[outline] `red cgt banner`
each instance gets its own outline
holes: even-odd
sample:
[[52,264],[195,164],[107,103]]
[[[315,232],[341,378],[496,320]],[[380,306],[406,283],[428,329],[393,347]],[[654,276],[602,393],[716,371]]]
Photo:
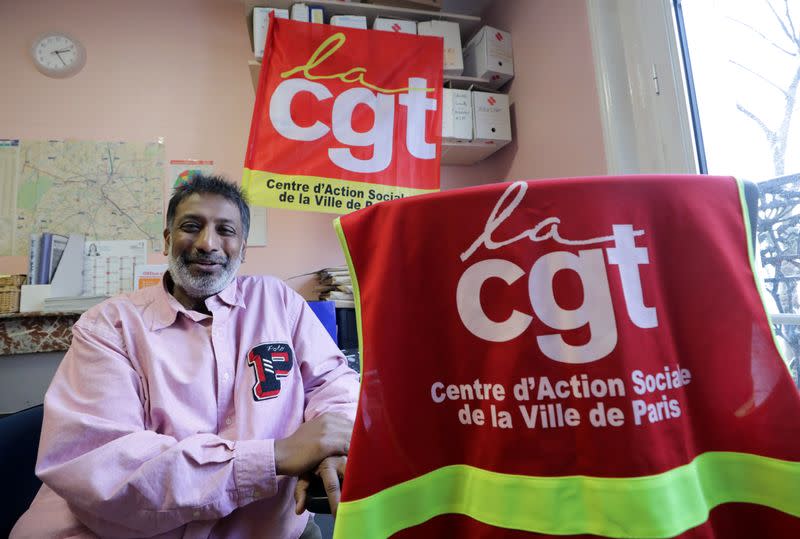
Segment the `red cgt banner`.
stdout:
[[356,29],[278,19],[271,16],[249,138],[242,184],[253,205],[344,214],[379,202],[438,190],[441,148],[442,50],[441,38]]

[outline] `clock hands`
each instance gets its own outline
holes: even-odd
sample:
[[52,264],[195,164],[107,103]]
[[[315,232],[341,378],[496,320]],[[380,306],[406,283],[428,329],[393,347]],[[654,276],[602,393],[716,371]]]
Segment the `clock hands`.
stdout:
[[55,54],[64,65],[65,66],[69,65],[67,63],[61,55],[63,53],[71,52],[73,50],[74,49],[71,47],[66,48],[52,51],[51,54]]
[[62,57],[60,53],[60,51],[53,51],[53,53],[57,55],[57,56],[66,67],[68,65]]

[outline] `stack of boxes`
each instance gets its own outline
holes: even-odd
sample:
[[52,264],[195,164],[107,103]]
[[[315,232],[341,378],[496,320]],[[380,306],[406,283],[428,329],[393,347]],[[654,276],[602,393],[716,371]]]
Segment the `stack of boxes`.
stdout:
[[421,35],[442,37],[444,42],[444,57],[443,66],[445,76],[461,76],[464,68],[461,46],[460,29],[458,24],[454,22],[435,20],[417,23],[417,33]]
[[[460,26],[454,22],[440,20],[420,21],[376,17],[371,29],[441,37],[443,41],[443,65],[445,78],[462,76],[480,80],[466,89],[445,88],[443,94],[443,110],[442,133],[444,144],[475,143],[486,146],[485,156],[511,141],[510,109],[508,96],[498,90],[514,77],[512,38],[509,33],[486,25],[470,39],[462,50]],[[306,3],[295,3],[288,9],[276,9],[265,7],[255,7],[253,13],[254,52],[257,59],[262,58],[268,26],[269,13],[274,12],[276,17],[324,24],[325,15],[322,9]],[[368,19],[361,15],[334,15],[329,18],[329,24],[362,29],[368,29]],[[451,148],[445,148],[444,153],[448,153]]]
[[486,155],[511,141],[511,133],[509,99],[507,94],[482,90],[497,90],[513,78],[513,52],[510,34],[485,25],[467,44],[463,52],[463,76],[481,79],[480,90],[472,88],[468,90],[445,88],[443,98],[443,141],[449,143],[474,142],[486,145]]

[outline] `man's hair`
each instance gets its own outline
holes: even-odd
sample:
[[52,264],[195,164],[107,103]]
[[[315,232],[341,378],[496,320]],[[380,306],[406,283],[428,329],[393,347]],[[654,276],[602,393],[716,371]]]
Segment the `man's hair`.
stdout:
[[239,209],[242,223],[243,238],[246,240],[248,236],[250,223],[250,212],[246,196],[240,187],[228,181],[224,177],[217,175],[196,174],[186,183],[182,183],[174,188],[173,193],[170,199],[167,212],[167,228],[172,229],[176,211],[179,204],[184,200],[194,194],[211,194],[221,196],[234,204]]

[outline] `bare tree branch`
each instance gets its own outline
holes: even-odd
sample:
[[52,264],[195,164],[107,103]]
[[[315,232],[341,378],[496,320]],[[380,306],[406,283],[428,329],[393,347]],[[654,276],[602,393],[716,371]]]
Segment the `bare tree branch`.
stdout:
[[769,129],[769,127],[759,118],[739,103],[737,103],[736,108],[741,112],[756,123],[762,130],[771,145],[773,144],[776,136],[775,132]]
[[755,71],[732,59],[729,59],[729,62],[752,74],[753,75],[780,92],[784,97],[788,97],[784,89]]
[[[790,31],[787,27],[783,19],[777,12],[772,4],[769,0],[765,0],[765,2],[774,15],[776,20],[779,24],[786,35],[790,40],[793,44],[797,44],[796,38],[793,31]],[[788,3],[785,2],[785,6],[787,11],[787,18],[788,16]],[[790,16],[788,20],[791,20]]]
[[800,35],[798,35],[794,26],[793,21],[789,7],[788,0],[784,0],[784,10],[787,21],[789,26],[791,30],[792,38],[799,50],[800,48]]
[[769,44],[776,48],[780,51],[790,56],[797,56],[797,52],[791,51],[781,46],[777,43],[769,38],[761,32],[756,29],[752,26],[744,22],[734,18],[729,18],[731,21],[739,24],[747,28],[761,37]]

